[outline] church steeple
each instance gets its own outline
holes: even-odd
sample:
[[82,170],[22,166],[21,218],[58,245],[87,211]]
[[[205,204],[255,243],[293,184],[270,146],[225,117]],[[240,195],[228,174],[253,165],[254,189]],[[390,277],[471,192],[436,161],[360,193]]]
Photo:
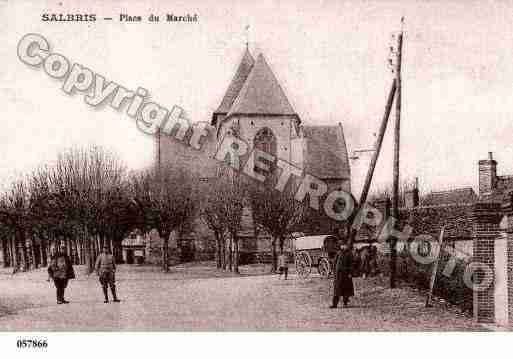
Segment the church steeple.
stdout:
[[252,56],[249,51],[248,44],[246,41],[246,47],[240,63],[234,76],[217,110],[213,113],[212,120],[212,125],[216,126],[218,121],[218,117],[227,115],[245,82],[253,67],[255,62]]
[[297,116],[278,81],[266,61],[263,55],[259,54],[256,62],[229,111],[228,117],[235,115],[252,115],[275,116]]

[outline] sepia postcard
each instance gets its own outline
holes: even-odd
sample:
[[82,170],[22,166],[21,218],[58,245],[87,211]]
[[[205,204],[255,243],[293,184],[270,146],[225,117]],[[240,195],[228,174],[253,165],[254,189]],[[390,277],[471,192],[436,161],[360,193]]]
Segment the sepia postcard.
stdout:
[[513,124],[513,67],[510,60],[513,47],[513,1],[322,1],[278,0],[158,1],[0,0],[0,104],[2,119],[0,169],[0,331],[6,334],[25,332],[8,343],[20,350],[43,351],[51,347],[51,332],[507,332],[513,325],[513,147],[509,142]]

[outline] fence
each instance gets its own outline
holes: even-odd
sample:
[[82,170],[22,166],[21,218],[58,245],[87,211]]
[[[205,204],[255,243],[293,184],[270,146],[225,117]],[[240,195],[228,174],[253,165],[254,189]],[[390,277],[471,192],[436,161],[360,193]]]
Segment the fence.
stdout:
[[[473,291],[464,282],[464,275],[465,269],[471,261],[471,257],[461,256],[455,256],[454,249],[451,244],[443,246],[440,256],[435,285],[433,292],[434,296],[441,298],[452,304],[456,305],[466,312],[471,314],[473,310]],[[399,281],[419,289],[428,290],[432,273],[433,263],[423,264],[413,258],[410,251],[406,246],[403,250],[398,253],[397,260],[397,277]],[[380,253],[378,256],[378,265],[380,272],[386,275],[390,275],[390,259],[388,253]],[[453,268],[449,276],[442,274],[449,264]]]

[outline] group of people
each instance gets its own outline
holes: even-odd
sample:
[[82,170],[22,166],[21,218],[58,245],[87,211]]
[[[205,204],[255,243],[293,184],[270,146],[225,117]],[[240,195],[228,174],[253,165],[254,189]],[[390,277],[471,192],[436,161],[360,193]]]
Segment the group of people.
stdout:
[[[66,252],[66,246],[61,243],[59,247],[51,257],[50,263],[48,267],[48,281],[52,280],[56,289],[56,294],[57,304],[66,304],[70,302],[65,299],[65,290],[68,286],[69,280],[77,278],[76,277],[71,260]],[[104,295],[104,303],[109,303],[108,287],[110,287],[112,294],[113,302],[120,302],[117,296],[116,290],[115,277],[116,266],[114,256],[110,253],[108,245],[104,245],[102,249],[102,253],[98,256],[95,265],[95,270],[98,276]]]
[[[342,298],[344,307],[348,307],[349,298],[354,296],[354,286],[352,278],[354,276],[355,264],[359,267],[363,269],[364,276],[372,273],[373,262],[373,255],[371,246],[366,250],[362,252],[360,256],[355,255],[348,245],[346,241],[341,241],[340,248],[334,260],[333,275],[333,294],[331,308],[337,308],[341,297]],[[72,263],[66,252],[66,246],[61,244],[56,252],[52,255],[50,263],[48,267],[48,281],[53,280],[56,290],[56,294],[57,304],[66,304],[70,302],[65,299],[65,289],[67,288],[69,280],[76,278]],[[113,302],[121,302],[117,297],[115,279],[116,266],[114,256],[111,254],[108,246],[104,245],[102,249],[102,253],[98,256],[95,265],[95,270],[98,276],[104,296],[104,303],[109,303],[108,287],[111,290]],[[278,266],[280,279],[283,274],[286,281],[288,275],[288,261],[285,253],[281,253],[278,258]]]
[[353,258],[353,277],[361,276],[364,278],[376,275],[378,273],[377,254],[377,247],[370,244],[358,249],[359,248],[354,247],[352,252]]

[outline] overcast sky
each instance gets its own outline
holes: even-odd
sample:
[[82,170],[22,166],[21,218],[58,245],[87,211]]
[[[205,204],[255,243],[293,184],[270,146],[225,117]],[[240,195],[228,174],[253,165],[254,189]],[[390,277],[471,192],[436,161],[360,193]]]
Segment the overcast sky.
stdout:
[[[152,140],[137,129],[132,119],[109,108],[93,109],[84,103],[82,94],[68,96],[60,88],[62,82],[50,78],[43,70],[30,68],[16,57],[17,42],[27,33],[40,33],[49,40],[51,49],[130,89],[140,86],[149,90],[153,100],[164,106],[181,105],[193,121],[208,121],[219,103],[240,60],[246,39],[245,26],[249,25],[249,47],[254,56],[262,51],[302,120],[306,124],[343,124],[350,151],[372,147],[381,118],[392,77],[387,65],[391,34],[398,30],[401,16],[405,16],[401,161],[401,176],[405,179],[419,178],[423,191],[477,184],[477,161],[492,151],[499,164],[499,173],[513,173],[511,137],[513,130],[513,68],[512,64],[513,42],[512,3],[504,1],[375,1],[254,1],[241,4],[237,1],[110,1],[108,6],[101,2],[69,1],[0,1],[0,103],[4,125],[1,133],[0,180],[3,184],[16,174],[25,173],[39,164],[52,161],[61,148],[92,143],[111,148],[132,168],[142,167],[153,158]],[[119,23],[119,13],[147,17],[151,12],[162,16],[166,13],[199,15],[198,23]],[[96,13],[99,19],[93,23],[41,22],[41,14],[46,12],[65,13]],[[383,187],[391,182],[391,125],[376,174],[376,187]],[[370,157],[365,155],[352,163],[354,190],[358,192]],[[102,17],[113,17],[115,21],[104,21]]]

